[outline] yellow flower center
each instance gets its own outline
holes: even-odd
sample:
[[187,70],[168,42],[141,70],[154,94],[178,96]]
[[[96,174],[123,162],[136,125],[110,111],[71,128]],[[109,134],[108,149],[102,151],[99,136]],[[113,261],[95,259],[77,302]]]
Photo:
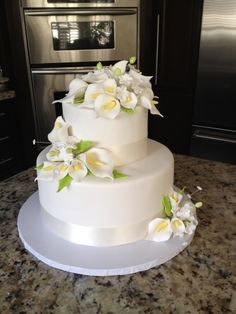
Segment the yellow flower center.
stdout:
[[156,226],[154,231],[158,233],[159,232],[160,232],[168,226],[168,221],[164,220],[166,221],[164,221],[160,223]]
[[108,86],[104,89],[109,93],[114,93],[114,88],[112,86]]
[[74,171],[78,171],[82,169],[82,168],[80,164],[75,164],[74,166],[73,164],[73,169]]
[[151,100],[151,104],[153,105],[157,105],[159,102],[155,100]]
[[115,108],[116,104],[116,101],[114,100],[110,100],[112,101],[109,101],[103,105],[103,110],[105,111],[109,111]]
[[59,122],[55,122],[55,129],[60,129],[62,126],[63,125]]
[[50,165],[43,167],[43,170],[46,171],[50,171],[54,169],[54,166],[53,165]]
[[64,165],[61,165],[59,168],[60,172],[63,172],[67,170],[68,166]]
[[132,99],[130,95],[126,97],[126,101],[125,102],[127,103],[131,101]]
[[93,92],[95,93],[91,93],[90,97],[93,101],[94,100],[100,95],[101,95],[101,92]]
[[93,154],[88,154],[86,158],[88,165],[89,163],[92,167],[97,168],[99,168],[103,166],[105,164],[101,161],[96,159],[96,156]]
[[181,222],[179,220],[175,220],[174,219],[173,224],[175,228],[179,228],[181,226]]

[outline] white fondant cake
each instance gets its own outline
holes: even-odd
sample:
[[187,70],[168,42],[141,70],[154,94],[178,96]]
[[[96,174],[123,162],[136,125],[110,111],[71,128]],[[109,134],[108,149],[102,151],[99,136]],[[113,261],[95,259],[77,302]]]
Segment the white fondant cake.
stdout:
[[166,241],[172,236],[181,236],[185,233],[191,234],[195,230],[197,222],[194,216],[194,210],[190,203],[182,204],[182,194],[173,191],[174,162],[172,153],[163,145],[154,141],[147,139],[147,108],[151,113],[161,115],[155,106],[157,102],[151,88],[150,77],[145,77],[126,61],[122,61],[109,68],[103,68],[100,63],[97,70],[72,81],[69,87],[69,93],[61,100],[63,105],[63,117],[58,117],[52,131],[48,136],[52,146],[46,148],[39,155],[37,161],[37,176],[40,202],[44,221],[51,230],[64,239],[79,244],[95,246],[112,246],[125,244],[145,239],[157,241]]

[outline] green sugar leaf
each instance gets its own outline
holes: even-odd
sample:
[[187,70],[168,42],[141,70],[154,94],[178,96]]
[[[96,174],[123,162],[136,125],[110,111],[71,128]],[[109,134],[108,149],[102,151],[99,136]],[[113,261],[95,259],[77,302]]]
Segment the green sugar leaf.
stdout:
[[44,165],[42,164],[37,165],[34,169],[37,170],[41,170],[42,169]]
[[128,108],[124,108],[126,107],[121,106],[121,110],[124,112],[131,114],[133,114],[134,113],[134,109]]
[[163,208],[164,211],[167,216],[168,217],[172,217],[173,215],[172,211],[171,213],[172,207],[171,202],[169,196],[163,196],[162,202]]
[[77,143],[76,147],[73,151],[73,154],[77,155],[85,152],[91,148],[93,144],[93,142],[92,141],[88,141],[84,140],[86,141],[82,141],[78,143]]
[[113,172],[113,177],[114,179],[125,178],[129,176],[125,174],[116,169],[114,169]]
[[65,187],[70,185],[73,179],[68,173],[67,175],[60,180],[59,179],[59,184],[57,192],[60,192],[64,187],[65,189]]

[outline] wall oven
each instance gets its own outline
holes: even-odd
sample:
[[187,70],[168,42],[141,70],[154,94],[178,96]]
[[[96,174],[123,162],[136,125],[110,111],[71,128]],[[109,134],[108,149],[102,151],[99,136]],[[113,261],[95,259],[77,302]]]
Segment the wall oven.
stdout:
[[52,128],[56,116],[61,114],[60,104],[53,105],[51,101],[61,98],[67,91],[69,82],[78,75],[92,69],[99,60],[106,64],[110,64],[123,59],[127,59],[132,56],[136,56],[139,63],[139,0],[21,0],[22,24],[25,41],[25,49],[29,75],[33,109],[35,118],[36,142],[41,144],[47,141],[47,135]]

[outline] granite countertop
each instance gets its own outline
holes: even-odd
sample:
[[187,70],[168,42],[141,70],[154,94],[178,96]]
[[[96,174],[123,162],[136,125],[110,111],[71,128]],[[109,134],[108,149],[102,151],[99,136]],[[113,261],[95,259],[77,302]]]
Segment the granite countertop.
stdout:
[[78,313],[86,314],[95,313],[129,313],[133,314],[154,313],[209,313],[236,313],[236,279],[235,274],[236,268],[235,257],[236,242],[235,238],[236,182],[236,166],[178,155],[175,158],[175,184],[179,187],[187,186],[190,192],[195,191],[195,186],[200,185],[203,189],[196,199],[202,199],[204,206],[198,212],[199,225],[192,243],[184,251],[167,263],[149,270],[131,275],[106,277],[93,277],[68,273],[52,268],[39,261],[25,250],[19,238],[16,223],[19,210],[28,197],[37,189],[37,185],[34,181],[34,170],[30,169],[0,183],[1,204],[0,213],[0,247],[1,251],[0,264],[0,313],[28,313],[59,313],[63,314]]

